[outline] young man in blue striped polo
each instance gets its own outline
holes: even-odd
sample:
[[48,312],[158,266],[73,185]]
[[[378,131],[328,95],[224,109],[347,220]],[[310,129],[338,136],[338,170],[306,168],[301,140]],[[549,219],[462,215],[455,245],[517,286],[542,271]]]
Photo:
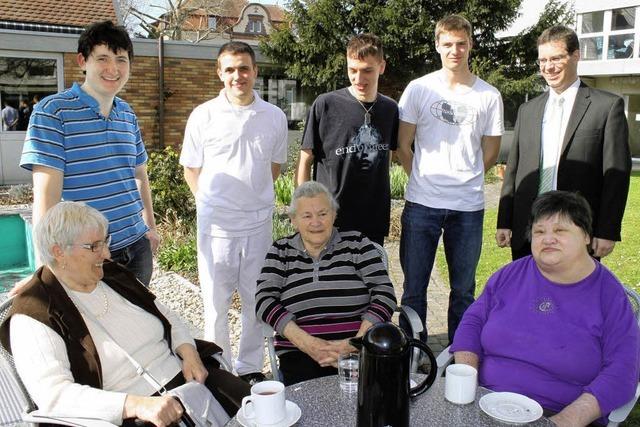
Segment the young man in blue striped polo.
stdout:
[[110,250],[112,259],[128,267],[146,287],[149,283],[152,271],[152,253],[158,248],[159,238],[156,230],[146,166],[147,156],[135,113],[128,104],[116,96],[124,86],[129,78],[133,49],[132,43],[124,28],[105,21],[90,25],[81,35],[78,41],[77,61],[86,76],[83,84],[74,83],[72,88],[45,98],[35,106],[30,119],[20,165],[33,172],[33,224],[37,223],[46,211],[61,200],[82,201],[102,212],[109,221]]

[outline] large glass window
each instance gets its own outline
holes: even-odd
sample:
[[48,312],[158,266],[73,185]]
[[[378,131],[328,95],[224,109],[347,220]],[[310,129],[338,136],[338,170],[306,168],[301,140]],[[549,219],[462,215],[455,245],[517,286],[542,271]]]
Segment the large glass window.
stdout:
[[608,51],[607,58],[611,59],[633,58],[634,40],[634,33],[628,33],[630,34],[610,35],[609,38]]
[[604,11],[596,11],[582,14],[582,20],[581,33],[594,33],[603,31]]
[[631,7],[627,8],[616,9],[612,10],[611,27],[611,31],[634,29],[635,27],[635,7]]
[[48,59],[29,57],[22,57],[0,56],[0,102],[2,109],[2,131],[23,131],[27,129],[29,118],[34,105],[42,98],[58,91],[58,61],[54,59]]
[[283,78],[278,74],[270,76],[268,72],[263,76],[259,77],[256,81],[254,88],[260,94],[261,98],[279,107],[285,112],[288,121],[291,126],[304,119],[306,114],[307,106],[302,100],[298,84],[295,80]]
[[591,37],[581,38],[580,40],[581,60],[598,60],[602,59],[603,38],[601,35],[597,37]]
[[628,110],[627,114],[629,129],[629,140],[632,157],[640,158],[640,95],[634,94],[628,95]]

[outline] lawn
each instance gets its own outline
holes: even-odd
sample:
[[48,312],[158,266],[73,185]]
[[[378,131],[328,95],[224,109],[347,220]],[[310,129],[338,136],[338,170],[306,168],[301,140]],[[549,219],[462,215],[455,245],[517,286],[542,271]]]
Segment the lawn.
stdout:
[[[631,179],[631,185],[622,227],[622,242],[618,242],[612,254],[602,260],[604,264],[613,271],[622,282],[640,292],[640,234],[637,230],[640,230],[640,172],[633,172]],[[481,292],[489,276],[502,266],[511,261],[510,249],[499,249],[495,243],[496,215],[498,210],[494,208],[485,212],[482,252],[476,275],[476,296]],[[437,258],[437,266],[444,280],[448,281],[448,277],[443,247],[440,245]]]

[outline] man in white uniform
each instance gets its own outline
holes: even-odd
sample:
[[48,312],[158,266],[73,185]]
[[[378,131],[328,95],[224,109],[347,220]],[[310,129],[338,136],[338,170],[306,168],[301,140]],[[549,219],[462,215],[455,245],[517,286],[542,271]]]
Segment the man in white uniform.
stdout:
[[[451,287],[448,314],[448,336],[451,341],[464,312],[474,299],[475,273],[481,250],[484,207],[483,182],[485,171],[495,164],[503,131],[503,108],[500,92],[470,72],[468,62],[472,41],[472,29],[468,21],[461,16],[451,15],[438,21],[435,32],[436,48],[442,62],[442,68],[413,81],[406,88],[399,102],[400,118],[397,153],[409,178],[402,220],[400,258],[405,279],[402,305],[412,307],[425,323],[427,289],[439,239],[442,234]],[[415,155],[410,148],[415,141]]]
[[229,42],[221,47],[218,56],[218,75],[225,86],[219,96],[195,108],[187,122],[180,161],[184,168],[185,179],[196,199],[198,236],[197,240],[199,277],[205,312],[205,325],[204,338],[220,344],[228,358],[231,354],[228,320],[227,316],[234,290],[238,290],[242,304],[242,329],[238,353],[234,366],[238,375],[252,384],[263,379],[263,339],[262,328],[255,316],[255,302],[256,282],[272,239],[272,216],[274,201],[273,182],[280,173],[281,164],[286,161],[287,147],[287,123],[285,114],[277,107],[262,100],[253,89],[258,71],[253,50],[248,44],[240,42]]

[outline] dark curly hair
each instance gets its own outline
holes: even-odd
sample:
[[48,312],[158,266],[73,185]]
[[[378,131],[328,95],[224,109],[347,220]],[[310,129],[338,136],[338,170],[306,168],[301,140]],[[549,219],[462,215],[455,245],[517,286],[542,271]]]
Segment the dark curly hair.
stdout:
[[133,61],[133,47],[132,42],[127,32],[124,27],[116,25],[111,21],[104,21],[90,24],[79,37],[77,52],[83,55],[84,58],[87,59],[95,47],[101,45],[106,45],[115,55],[120,50],[126,50],[130,61]]

